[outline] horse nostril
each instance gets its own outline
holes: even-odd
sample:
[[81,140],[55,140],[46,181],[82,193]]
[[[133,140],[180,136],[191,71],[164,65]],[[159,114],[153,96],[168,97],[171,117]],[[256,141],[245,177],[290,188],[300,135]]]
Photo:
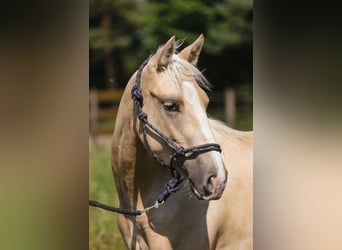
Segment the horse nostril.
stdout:
[[212,194],[214,190],[214,186],[212,181],[216,178],[214,175],[211,175],[208,179],[207,183],[204,187],[203,189],[205,197],[206,196],[208,196]]
[[208,196],[212,194],[212,190],[211,192],[208,188],[211,188],[207,186],[209,186],[209,184],[206,186],[204,186],[203,191],[204,196]]

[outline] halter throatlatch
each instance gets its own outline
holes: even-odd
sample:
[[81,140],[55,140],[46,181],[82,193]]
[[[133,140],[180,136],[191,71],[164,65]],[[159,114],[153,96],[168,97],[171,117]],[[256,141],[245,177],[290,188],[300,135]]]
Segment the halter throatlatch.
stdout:
[[[150,123],[147,118],[147,114],[142,111],[143,103],[143,98],[140,85],[142,72],[145,67],[152,56],[151,54],[141,65],[137,71],[135,84],[132,88],[131,92],[131,96],[136,110],[136,114],[141,123],[144,144],[147,149],[151,154],[156,161],[162,166],[166,168],[170,171],[172,178],[165,186],[165,190],[157,199],[156,203],[160,204],[164,203],[169,196],[174,192],[179,191],[179,185],[183,180],[180,173],[174,166],[174,162],[183,162],[187,159],[194,159],[197,155],[211,151],[216,151],[221,152],[221,148],[219,144],[213,143],[203,144],[188,148],[184,148],[176,144],[173,140],[166,136]],[[166,164],[151,148],[149,143],[147,139],[147,127],[151,130],[172,149],[176,152],[171,156],[170,164]]]

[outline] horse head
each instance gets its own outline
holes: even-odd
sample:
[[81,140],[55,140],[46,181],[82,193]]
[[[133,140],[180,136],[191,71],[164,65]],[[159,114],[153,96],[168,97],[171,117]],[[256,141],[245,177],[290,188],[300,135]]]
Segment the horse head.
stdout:
[[[148,116],[148,121],[172,141],[184,148],[189,148],[199,145],[211,143],[216,143],[213,133],[210,126],[206,111],[209,102],[209,98],[204,90],[209,88],[209,84],[196,66],[203,44],[204,37],[201,34],[196,41],[178,53],[175,51],[180,44],[175,41],[175,37],[170,38],[164,46],[160,47],[154,55],[150,58],[141,75],[141,90],[143,98],[143,110]],[[177,162],[176,167],[182,174],[188,178],[192,191],[197,198],[207,200],[219,199],[224,191],[227,179],[227,172],[219,151],[208,151],[189,157]],[[174,152],[167,144],[151,131],[148,131],[148,138],[149,144],[154,153],[165,162],[169,162]],[[137,133],[143,142],[143,134],[141,130],[141,126],[137,126]]]

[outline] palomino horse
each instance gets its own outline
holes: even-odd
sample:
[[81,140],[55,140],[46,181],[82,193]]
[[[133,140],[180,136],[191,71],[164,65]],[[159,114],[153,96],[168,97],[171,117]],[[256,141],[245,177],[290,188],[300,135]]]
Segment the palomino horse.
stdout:
[[142,210],[154,203],[156,199],[164,190],[164,185],[170,178],[170,173],[152,157],[151,153],[163,162],[170,162],[175,152],[155,131],[149,128],[144,134],[142,121],[138,117],[136,107],[131,98],[131,90],[139,79],[143,101],[142,109],[147,115],[147,120],[173,142],[185,148],[189,148],[207,144],[220,145],[222,152],[216,148],[207,150],[185,159],[175,166],[184,180],[180,186],[180,190],[170,196],[164,205],[139,216],[118,215],[118,226],[128,249],[252,249],[253,222],[252,167],[252,132],[243,132],[232,129],[217,121],[208,119],[206,111],[209,100],[204,90],[208,88],[209,84],[199,70],[195,67],[205,38],[201,34],[198,39],[180,52],[176,53],[177,43],[173,37],[150,58],[142,70],[131,77],[124,92],[118,111],[112,144],[112,167],[119,196],[121,209]]

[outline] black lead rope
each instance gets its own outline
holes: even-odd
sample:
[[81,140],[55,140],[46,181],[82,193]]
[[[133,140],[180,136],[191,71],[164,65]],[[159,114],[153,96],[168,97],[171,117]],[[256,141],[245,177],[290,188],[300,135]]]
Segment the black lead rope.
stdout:
[[95,207],[96,207],[109,211],[122,214],[134,216],[140,215],[144,212],[139,210],[134,211],[122,209],[110,206],[93,200],[89,200],[89,205]]
[[[170,171],[172,178],[165,186],[165,190],[156,200],[155,204],[143,210],[128,210],[117,208],[97,202],[98,201],[89,200],[89,205],[100,208],[105,210],[127,215],[136,216],[140,215],[149,211],[150,209],[157,208],[164,203],[172,193],[176,192],[180,189],[179,185],[185,179],[181,179],[181,175],[177,169],[173,166],[175,162],[183,162],[187,159],[194,159],[197,155],[211,151],[216,151],[221,152],[220,144],[212,143],[204,144],[188,148],[184,148],[178,145],[172,140],[161,132],[149,122],[148,122],[146,113],[142,111],[143,103],[143,98],[140,85],[142,72],[145,67],[152,56],[151,54],[140,66],[137,72],[135,84],[132,88],[131,93],[131,97],[135,107],[137,116],[141,123],[144,145],[158,163]],[[172,148],[175,152],[171,157],[170,164],[168,165],[161,159],[158,156],[151,148],[147,138],[147,127],[151,130],[161,139]]]

